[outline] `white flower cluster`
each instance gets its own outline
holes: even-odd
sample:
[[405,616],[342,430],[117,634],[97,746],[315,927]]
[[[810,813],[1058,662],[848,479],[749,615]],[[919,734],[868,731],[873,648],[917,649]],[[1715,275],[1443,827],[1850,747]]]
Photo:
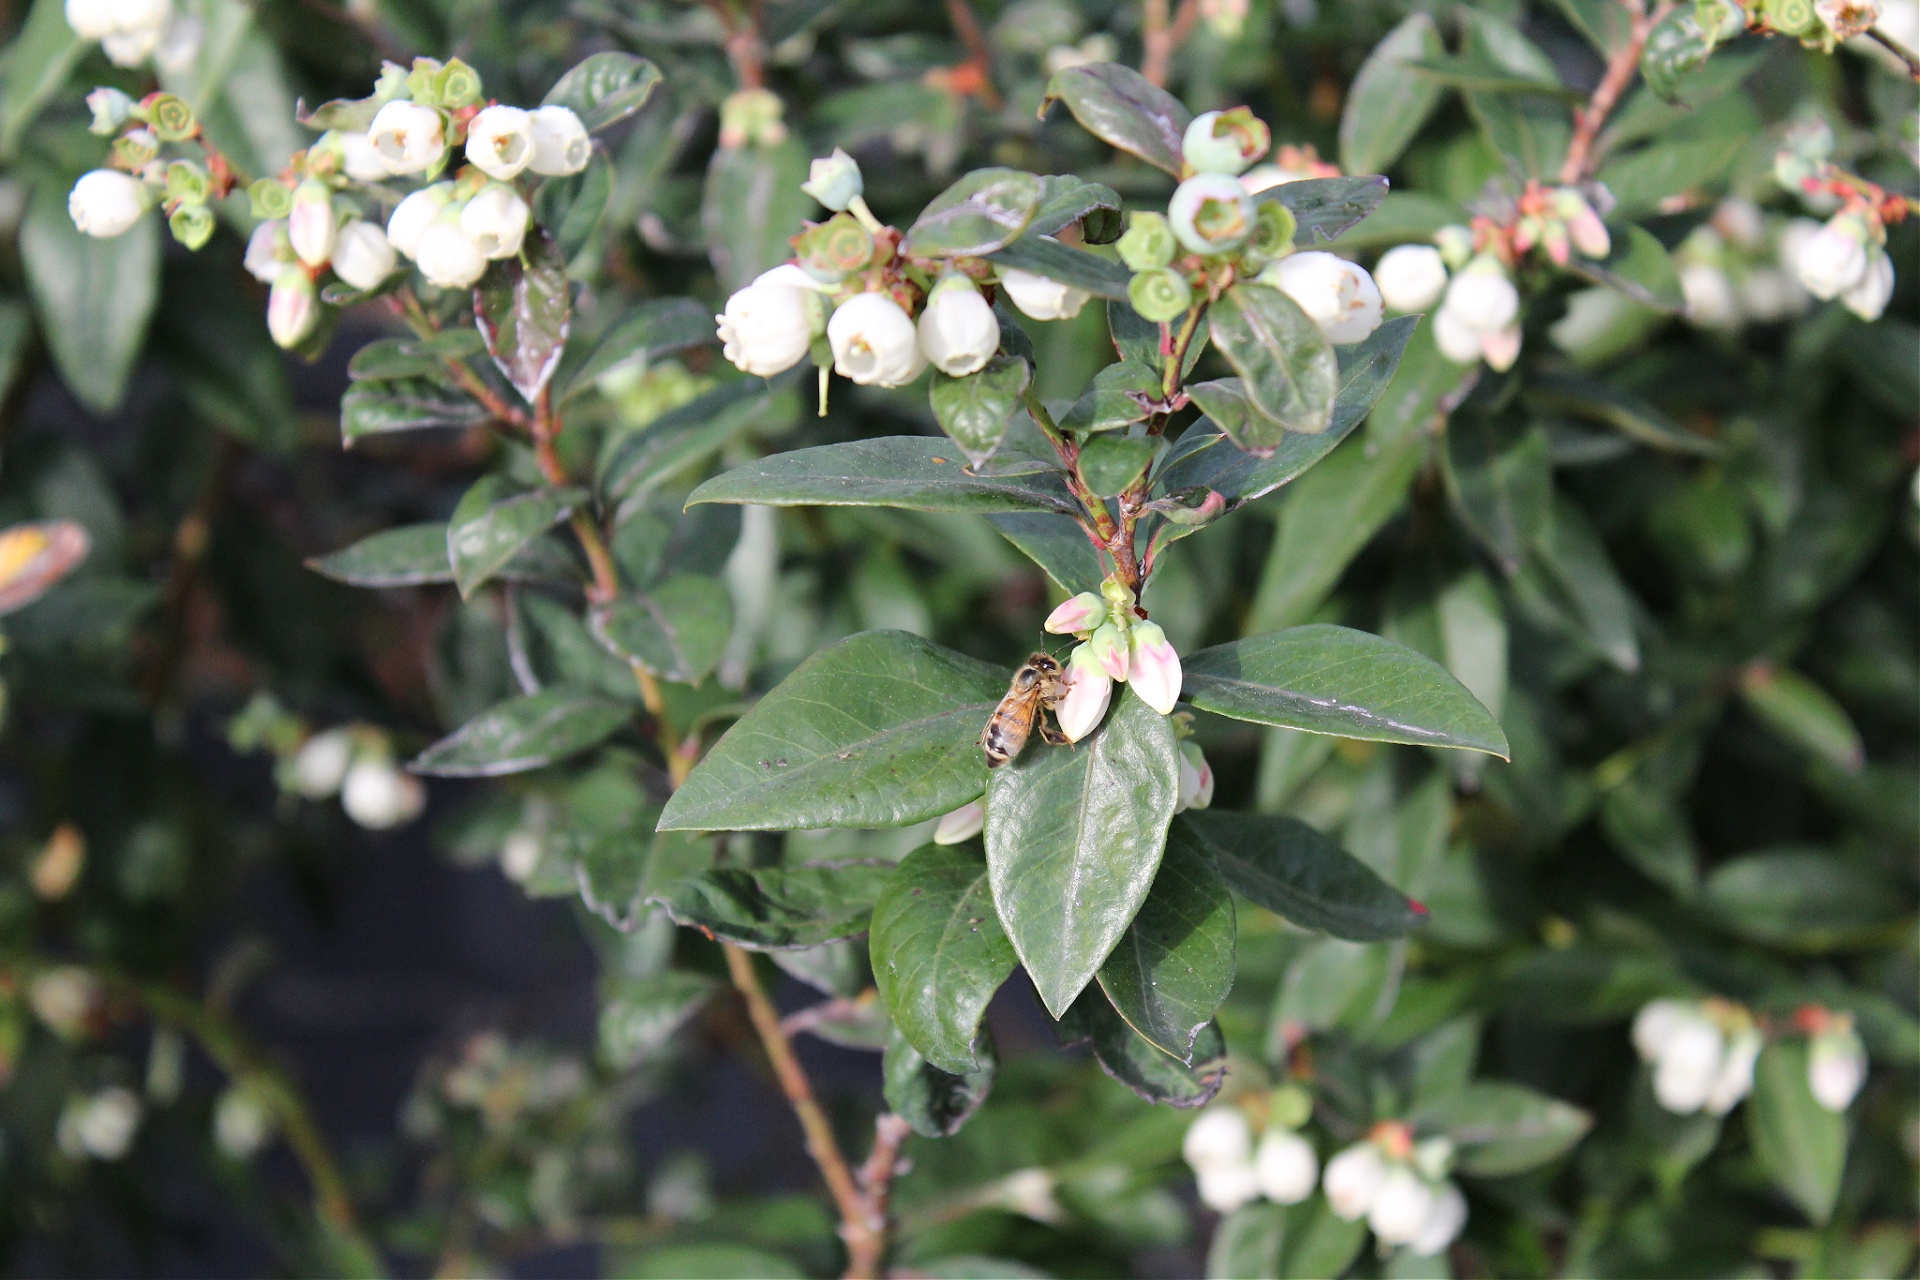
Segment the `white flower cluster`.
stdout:
[[1750,200],[1733,196],[1719,203],[1709,221],[1694,230],[1675,251],[1674,259],[1686,303],[1686,320],[1702,329],[1735,332],[1749,323],[1770,323],[1800,314],[1811,301],[1792,268],[1790,255],[1807,232],[1818,227],[1804,218],[1791,223],[1768,215]]
[[65,0],[64,12],[68,26],[81,40],[98,41],[109,59],[119,67],[137,67],[152,57],[168,70],[182,70],[190,66],[200,44],[202,28],[199,18],[175,14],[171,0]]
[[282,764],[282,786],[308,800],[323,800],[338,795],[349,818],[367,830],[384,830],[412,822],[425,809],[426,791],[419,779],[397,767],[384,734],[368,725],[334,727],[311,736]]
[[[1100,724],[1110,704],[1114,682],[1125,681],[1146,704],[1165,716],[1172,713],[1184,680],[1179,657],[1160,626],[1135,614],[1133,591],[1115,578],[1108,578],[1100,593],[1081,592],[1056,607],[1045,621],[1045,630],[1053,634],[1074,634],[1080,639],[1065,664],[1065,696],[1055,712],[1059,727],[1069,740],[1077,742]],[[1211,797],[1209,769],[1203,779],[1196,773],[1192,794],[1198,798],[1204,780],[1207,803]]]
[[1376,1127],[1374,1134],[1336,1154],[1326,1165],[1322,1186],[1332,1212],[1347,1221],[1365,1220],[1382,1245],[1404,1247],[1415,1256],[1439,1255],[1454,1241],[1466,1223],[1469,1208],[1459,1186],[1448,1177],[1453,1155],[1452,1141],[1440,1136],[1414,1144],[1404,1125],[1389,1122]]
[[1465,227],[1448,227],[1436,236],[1439,245],[1402,245],[1388,251],[1375,266],[1375,277],[1386,306],[1399,312],[1419,312],[1441,303],[1432,321],[1433,336],[1444,357],[1456,363],[1469,364],[1483,360],[1500,372],[1511,367],[1520,352],[1519,296],[1504,264],[1493,251],[1474,251],[1472,234]]
[[1892,261],[1885,248],[1886,231],[1878,219],[1850,209],[1834,215],[1823,225],[1804,218],[1793,220],[1781,239],[1781,256],[1808,293],[1823,301],[1837,299],[1849,310],[1867,322],[1880,318],[1891,298],[1896,277]]
[[90,1094],[69,1099],[56,1125],[56,1143],[64,1155],[76,1161],[91,1158],[108,1162],[119,1160],[129,1152],[143,1116],[143,1106],[139,1097],[124,1086],[109,1086]]
[[1752,1088],[1754,1066],[1763,1046],[1763,1036],[1748,1010],[1725,1000],[1687,1001],[1667,999],[1652,1002],[1639,1012],[1632,1028],[1632,1040],[1641,1058],[1653,1066],[1653,1092],[1661,1107],[1682,1116],[1702,1111],[1725,1116]]
[[1301,1202],[1313,1192],[1319,1173],[1318,1156],[1311,1142],[1290,1126],[1271,1122],[1256,1144],[1251,1125],[1244,1111],[1232,1104],[1218,1104],[1205,1109],[1188,1128],[1182,1143],[1182,1155],[1194,1173],[1201,1202],[1225,1215],[1260,1197],[1287,1206]]
[[1321,329],[1330,343],[1347,344],[1365,340],[1381,323],[1383,316],[1383,295],[1373,276],[1359,265],[1326,251],[1295,252],[1265,267],[1256,279],[1290,296]]

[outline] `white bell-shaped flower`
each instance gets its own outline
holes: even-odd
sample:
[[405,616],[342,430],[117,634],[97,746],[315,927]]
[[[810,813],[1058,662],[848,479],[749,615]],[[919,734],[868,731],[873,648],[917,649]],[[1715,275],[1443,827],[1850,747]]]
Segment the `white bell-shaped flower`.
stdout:
[[1431,245],[1408,244],[1395,247],[1382,256],[1374,269],[1373,278],[1386,306],[1398,312],[1422,312],[1432,306],[1445,290],[1449,277],[1445,263],[1438,249]]
[[384,231],[375,223],[361,219],[353,219],[338,231],[331,260],[332,268],[337,277],[354,288],[364,292],[374,290],[391,275],[397,264],[397,256]]
[[1289,1205],[1303,1201],[1313,1192],[1319,1176],[1318,1157],[1311,1143],[1296,1131],[1273,1127],[1262,1136],[1254,1155],[1254,1166],[1259,1189],[1266,1198],[1278,1204]]
[[520,108],[497,104],[484,107],[469,123],[465,152],[467,159],[490,177],[508,182],[529,166],[534,154],[533,120],[531,113]]
[[529,166],[534,173],[546,176],[567,176],[584,170],[592,157],[592,142],[577,114],[565,106],[549,105],[537,108],[531,113],[533,150]]
[[1257,278],[1291,297],[1321,329],[1331,343],[1346,344],[1361,341],[1379,326],[1383,312],[1382,296],[1371,275],[1363,268],[1329,252],[1313,251],[1292,254],[1266,267]]
[[153,193],[141,180],[118,170],[98,169],[84,174],[74,185],[67,205],[75,228],[90,236],[103,239],[116,237],[127,232],[154,203]]
[[912,381],[927,367],[914,322],[894,299],[883,293],[865,291],[838,305],[827,323],[827,337],[834,356],[834,371],[858,384],[897,387]]
[[1456,1183],[1448,1181],[1440,1186],[1431,1212],[1420,1233],[1409,1242],[1409,1251],[1420,1256],[1435,1256],[1446,1250],[1458,1236],[1467,1222],[1468,1206],[1464,1195]]
[[807,355],[817,331],[822,302],[812,279],[791,263],[768,272],[729,297],[724,311],[715,317],[724,355],[742,371],[758,377],[772,377],[796,364]]
[[956,378],[982,369],[997,351],[1000,339],[999,324],[991,308],[972,281],[958,274],[947,276],[935,285],[917,322],[920,347],[930,362],[944,373]]
[[493,182],[484,187],[467,202],[460,213],[459,227],[481,255],[494,261],[518,256],[531,219],[531,212],[527,203],[513,187],[505,183]]
[[387,233],[389,241],[398,252],[410,258],[417,258],[421,241],[452,200],[454,188],[452,182],[441,182],[412,193],[402,199],[388,220]]
[[1352,1222],[1368,1215],[1383,1184],[1387,1171],[1387,1163],[1378,1146],[1370,1141],[1363,1141],[1344,1149],[1327,1162],[1322,1177],[1322,1187],[1332,1211],[1341,1218]]
[[1434,1211],[1438,1198],[1434,1187],[1409,1164],[1395,1161],[1386,1169],[1367,1215],[1368,1225],[1381,1241],[1396,1246],[1409,1244],[1423,1233]]
[[441,160],[447,149],[445,119],[439,111],[410,101],[396,100],[387,103],[378,110],[368,130],[368,138],[390,174],[403,176],[423,172]]
[[1023,313],[1036,320],[1048,321],[1075,318],[1091,296],[1090,292],[1017,268],[1007,268],[1002,271],[1000,286],[1014,306]]

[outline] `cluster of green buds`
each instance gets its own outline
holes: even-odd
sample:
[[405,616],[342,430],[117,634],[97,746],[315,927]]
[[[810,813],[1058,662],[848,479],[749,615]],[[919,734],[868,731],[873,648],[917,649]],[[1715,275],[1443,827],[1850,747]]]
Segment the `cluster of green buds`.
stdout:
[[[93,116],[89,128],[94,135],[113,138],[107,165],[81,176],[69,195],[69,212],[78,230],[97,238],[112,238],[127,233],[149,209],[159,205],[176,240],[196,250],[212,235],[215,223],[211,205],[231,192],[239,178],[224,156],[206,144],[200,123],[186,101],[169,93],[155,93],[137,101],[115,88],[96,88],[86,99]],[[164,155],[163,147],[200,144],[201,159]]]
[[1723,41],[1749,30],[1765,33],[1775,33],[1797,39],[1807,47],[1831,52],[1839,43],[1862,36],[1882,20],[1882,7],[1878,0],[1695,0],[1693,16],[1696,25],[1710,41]]

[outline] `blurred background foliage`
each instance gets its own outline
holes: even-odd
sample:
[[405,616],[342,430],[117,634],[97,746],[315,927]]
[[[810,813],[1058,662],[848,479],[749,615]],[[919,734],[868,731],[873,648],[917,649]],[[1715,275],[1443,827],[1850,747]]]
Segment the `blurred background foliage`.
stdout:
[[[531,477],[531,457],[476,428],[340,443],[349,356],[399,328],[379,307],[352,309],[317,362],[287,363],[266,338],[238,215],[191,258],[148,225],[116,241],[85,241],[66,220],[65,192],[99,157],[81,99],[93,84],[146,85],[67,33],[54,0],[12,6],[0,109],[0,523],[63,518],[85,526],[92,552],[70,579],[6,620],[0,803],[0,1265],[13,1274],[402,1271],[440,1274],[827,1275],[840,1265],[833,1221],[759,1068],[715,947],[596,881],[591,836],[652,831],[663,774],[640,739],[502,782],[429,782],[417,823],[406,783],[357,813],[303,795],[299,747],[344,725],[361,760],[405,757],[536,678],[635,697],[627,677],[548,593],[510,578],[463,600],[444,584],[355,591],[306,565],[380,529],[442,521],[488,468]],[[1237,982],[1220,1018],[1232,1053],[1228,1096],[1291,1077],[1315,1091],[1322,1153],[1475,1077],[1516,1081],[1583,1109],[1592,1131],[1519,1174],[1488,1161],[1449,1265],[1458,1275],[1912,1275],[1919,1041],[1914,913],[1920,698],[1914,469],[1920,458],[1920,263],[1912,222],[1891,229],[1896,298],[1873,326],[1832,305],[1687,320],[1562,274],[1531,279],[1521,366],[1442,387],[1421,337],[1367,427],[1305,478],[1173,548],[1145,603],[1181,650],[1310,620],[1374,629],[1443,660],[1504,722],[1513,763],[1200,720],[1222,808],[1294,815],[1329,833],[1432,912],[1413,939],[1367,945],[1324,939],[1242,907]],[[901,226],[960,171],[988,163],[1079,175],[1152,205],[1171,184],[1038,105],[1050,70],[1078,58],[1138,63],[1158,3],[767,0],[763,3],[179,0],[202,24],[197,55],[159,76],[196,105],[222,147],[268,173],[306,141],[293,105],[363,95],[382,58],[459,55],[502,100],[532,102],[585,50],[626,48],[656,62],[664,85],[543,218],[565,226],[579,349],[650,297],[722,297],[790,252],[808,159],[842,145],[861,159],[874,211]],[[1010,667],[1034,645],[1051,585],[985,518],[872,509],[680,508],[711,472],[776,449],[936,428],[923,393],[838,386],[826,417],[783,384],[645,442],[661,416],[735,378],[711,346],[602,375],[571,404],[567,450],[636,450],[623,564],[720,578],[734,622],[714,679],[668,690],[681,725],[718,726],[816,649],[864,628],[902,628]],[[1252,1215],[1218,1238],[1178,1153],[1189,1116],[1138,1101],[1081,1053],[1061,1051],[1027,990],[1007,991],[992,1010],[1003,1062],[989,1102],[957,1137],[909,1140],[896,1263],[932,1275],[1319,1274],[1299,1217]],[[1677,263],[1761,271],[1795,202],[1772,178],[1787,127],[1825,119],[1850,169],[1913,194],[1915,85],[1868,50],[1824,54],[1757,37],[1716,53],[1690,110],[1635,89],[1613,121],[1598,178]],[[1875,1069],[1838,1129],[1798,1119],[1673,1117],[1654,1104],[1626,1025],[1650,999],[1710,994],[1781,1021],[1809,1003],[1853,1015]],[[1249,102],[1286,142],[1336,161],[1355,72],[1411,6],[1392,0],[1187,5],[1170,85],[1194,110]],[[502,930],[487,994],[394,991],[394,976],[364,969],[309,1002],[405,1000],[426,1009],[404,1046],[411,1083],[343,1070],[322,1020],[290,1031],[288,979],[416,932],[425,953],[468,930]],[[1509,169],[1468,68],[1389,168],[1394,194],[1340,246],[1361,255],[1429,236]],[[826,1001],[802,1043],[857,1150],[880,1094],[863,946],[781,957],[783,1009]],[[1581,96],[1601,72],[1609,0],[1432,6],[1446,32],[1486,19],[1513,24]],[[1069,402],[1112,356],[1100,310],[1031,328],[1043,398]],[[717,149],[721,100],[762,83],[784,104],[784,135]],[[923,830],[793,835],[809,857],[898,857],[926,839]],[[1766,210],[1758,239],[1703,235],[1731,195]],[[1337,1265],[1373,1275],[1396,1265],[1354,1243]]]

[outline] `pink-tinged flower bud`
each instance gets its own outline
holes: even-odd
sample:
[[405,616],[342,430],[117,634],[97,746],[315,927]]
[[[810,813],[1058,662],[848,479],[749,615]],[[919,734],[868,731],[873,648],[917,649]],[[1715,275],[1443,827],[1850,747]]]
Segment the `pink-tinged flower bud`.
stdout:
[[1858,1035],[1849,1024],[1830,1027],[1811,1038],[1808,1077],[1810,1090],[1818,1103],[1827,1110],[1838,1113],[1846,1110],[1865,1082],[1868,1066],[1866,1051]]
[[1244,1113],[1234,1106],[1223,1104],[1205,1108],[1188,1128],[1183,1138],[1182,1155],[1194,1171],[1247,1164],[1252,1158],[1253,1138],[1251,1127]]
[[1448,282],[1448,271],[1440,252],[1432,246],[1409,244],[1395,247],[1384,254],[1376,265],[1373,276],[1385,305],[1399,312],[1419,312],[1427,310],[1439,299]]
[[1791,265],[1807,290],[1822,301],[1834,298],[1857,286],[1868,273],[1870,232],[1864,219],[1856,214],[1843,213],[1831,219],[1815,233],[1794,242],[1796,253]]
[[1015,307],[1031,318],[1044,321],[1075,318],[1092,295],[1087,291],[1017,268],[1004,268],[1001,275],[1000,286]]
[[1178,655],[1158,625],[1148,621],[1135,621],[1130,628],[1132,641],[1128,682],[1140,699],[1162,715],[1171,714],[1182,686],[1182,671]]
[[1517,360],[1522,344],[1522,331],[1516,323],[1500,330],[1480,335],[1482,354],[1489,366],[1497,372],[1504,372],[1512,367]]
[[311,267],[324,266],[330,259],[337,232],[331,189],[324,183],[311,178],[300,183],[294,192],[292,208],[288,220],[289,242],[299,260]]
[[1317,1155],[1311,1143],[1291,1129],[1269,1129],[1261,1139],[1254,1158],[1256,1179],[1261,1193],[1275,1204],[1289,1205],[1303,1201],[1312,1193],[1318,1180],[1319,1166]]
[[1386,1177],[1386,1163],[1378,1147],[1370,1141],[1363,1141],[1340,1151],[1326,1164],[1322,1179],[1323,1191],[1334,1214],[1347,1221],[1354,1221],[1368,1215]]
[[1214,793],[1214,775],[1199,746],[1190,741],[1180,743],[1179,788],[1176,812],[1188,809],[1203,809],[1209,807]]
[[417,258],[421,241],[451,200],[454,188],[451,182],[441,182],[409,194],[397,206],[387,224],[388,239],[395,249],[408,258]]
[[1468,1214],[1468,1207],[1464,1196],[1457,1184],[1449,1181],[1441,1185],[1433,1208],[1423,1229],[1408,1245],[1410,1252],[1418,1256],[1429,1257],[1437,1256],[1447,1249],[1465,1226]]
[[467,159],[487,175],[501,181],[509,181],[525,169],[532,159],[534,147],[532,116],[522,108],[496,104],[482,109],[469,124],[465,152]]
[[914,322],[897,302],[881,292],[866,292],[855,295],[835,309],[827,324],[827,337],[833,353],[835,371],[858,384],[891,387],[902,386],[920,375],[927,363]]
[[1047,632],[1053,634],[1073,634],[1091,631],[1107,614],[1106,604],[1101,596],[1093,592],[1081,592],[1063,602],[1052,611],[1043,625]]
[[1883,313],[1892,296],[1895,274],[1891,258],[1884,250],[1876,247],[1871,251],[1868,264],[1859,282],[1841,294],[1840,299],[1844,306],[1865,321],[1877,320]]
[[1093,630],[1087,646],[1102,669],[1114,681],[1124,681],[1128,679],[1131,655],[1128,633],[1111,621],[1101,623]]
[[78,230],[95,238],[114,238],[127,232],[151,206],[154,198],[151,190],[137,178],[117,170],[97,169],[85,174],[77,181],[70,194],[68,206],[71,219]]
[[1395,1162],[1386,1171],[1367,1214],[1369,1227],[1382,1242],[1395,1246],[1409,1244],[1422,1233],[1433,1213],[1438,1198],[1435,1189],[1409,1165]]
[[591,160],[593,145],[583,123],[572,109],[559,105],[546,105],[531,112],[532,152],[529,166],[532,172],[545,176],[567,176],[581,172]]
[[459,227],[483,257],[497,260],[518,256],[531,216],[529,206],[513,187],[496,181],[487,185],[466,203],[460,214]]
[[1733,1034],[1729,1039],[1724,1058],[1712,1082],[1705,1100],[1705,1109],[1712,1115],[1724,1115],[1751,1091],[1755,1064],[1763,1046],[1763,1038],[1758,1029],[1749,1026]]
[[939,820],[932,838],[933,844],[944,845],[960,844],[977,836],[984,827],[984,807],[980,799],[968,803],[946,814]]
[[437,110],[404,99],[387,102],[378,110],[369,128],[367,137],[391,175],[408,175],[423,172],[442,160],[447,148],[444,116]]
[[285,350],[295,348],[312,333],[319,320],[319,303],[312,279],[302,267],[293,266],[284,270],[276,279],[270,291],[267,314],[269,332],[274,342]]
[[1610,235],[1604,223],[1596,211],[1582,198],[1576,197],[1579,207],[1566,220],[1567,231],[1576,249],[1590,259],[1599,260],[1605,259],[1611,251]]
[[1257,279],[1287,294],[1318,325],[1331,343],[1346,344],[1363,340],[1382,322],[1382,296],[1372,277],[1360,266],[1325,251],[1297,252],[1266,267]]
[[951,377],[965,376],[983,368],[997,351],[1000,340],[999,324],[988,303],[970,279],[956,274],[943,278],[932,290],[917,322],[918,341],[923,352],[935,367]]
[[385,233],[377,224],[356,218],[338,231],[331,260],[332,268],[338,278],[354,288],[364,292],[374,290],[390,276],[396,265],[396,254]]
[[261,283],[271,285],[286,266],[295,260],[287,236],[286,223],[283,219],[263,222],[257,225],[250,236],[243,260],[244,269]]
[[1063,678],[1064,695],[1055,712],[1059,727],[1069,741],[1076,742],[1091,733],[1103,719],[1111,700],[1113,682],[1093,655],[1090,645],[1082,644],[1075,648],[1069,658]]

